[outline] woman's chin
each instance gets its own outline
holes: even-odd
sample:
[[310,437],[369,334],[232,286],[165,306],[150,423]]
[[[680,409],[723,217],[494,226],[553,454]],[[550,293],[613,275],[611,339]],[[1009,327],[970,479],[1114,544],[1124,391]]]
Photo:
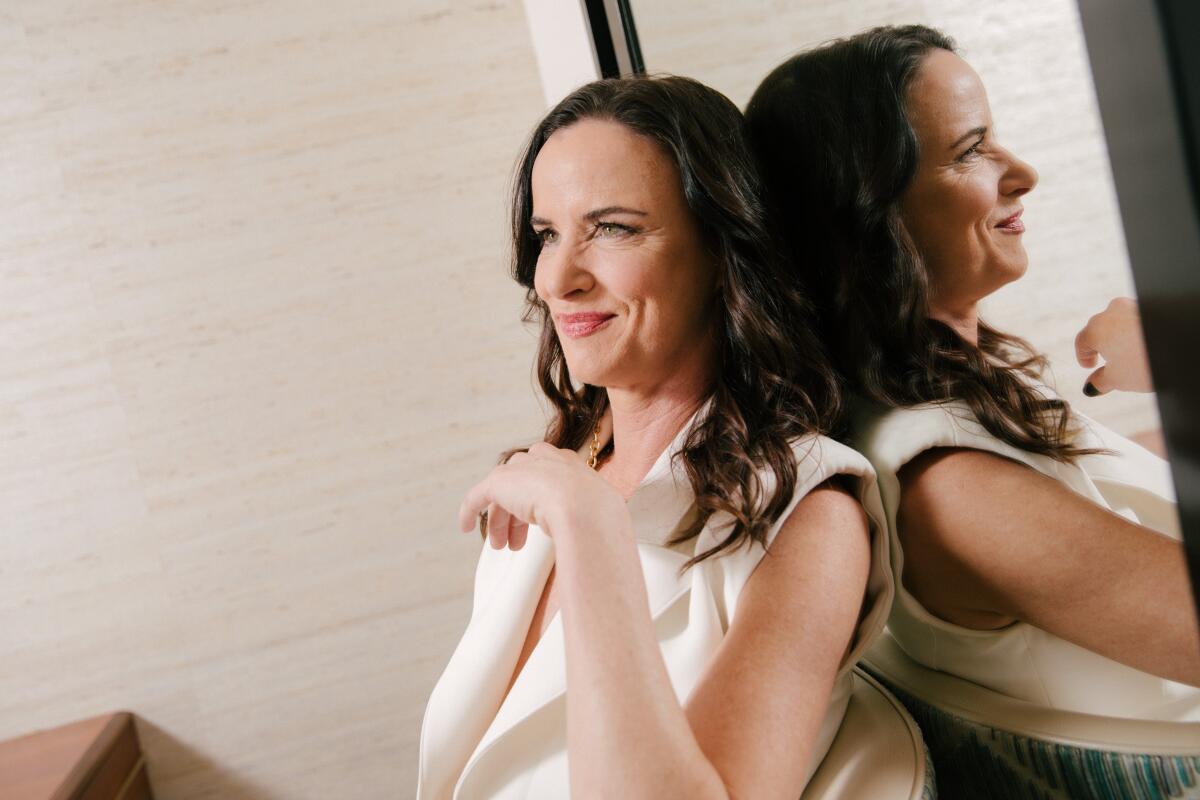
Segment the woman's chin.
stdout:
[[987,295],[1010,283],[1020,279],[1026,274],[1028,267],[1028,260],[1022,252],[1020,257],[1015,257],[1007,260],[1001,264],[996,264],[990,271],[993,285]]
[[1028,258],[1024,257],[1008,265],[1006,283],[1018,280],[1024,276],[1028,269]]
[[609,386],[612,374],[611,365],[596,363],[590,360],[578,364],[579,360],[566,359],[569,373],[575,385],[588,385],[602,387]]

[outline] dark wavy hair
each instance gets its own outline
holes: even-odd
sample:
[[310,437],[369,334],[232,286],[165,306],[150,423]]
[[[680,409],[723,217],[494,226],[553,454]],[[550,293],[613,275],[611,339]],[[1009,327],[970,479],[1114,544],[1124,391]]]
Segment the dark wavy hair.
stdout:
[[664,76],[600,80],[583,86],[558,103],[535,128],[516,170],[512,195],[513,278],[527,289],[524,319],[542,326],[535,370],[538,383],[553,409],[544,439],[559,448],[578,449],[588,440],[609,404],[604,387],[573,383],[552,319],[533,287],[540,244],[531,227],[533,166],[543,146],[554,133],[585,119],[610,120],[658,144],[678,169],[680,190],[716,265],[718,292],[717,366],[709,413],[692,428],[680,453],[696,499],[697,512],[676,536],[676,543],[696,537],[714,512],[727,511],[733,521],[721,542],[688,562],[687,566],[748,540],[763,541],[772,523],[780,517],[794,493],[798,473],[791,443],[808,433],[825,432],[840,413],[841,399],[836,376],[812,330],[808,306],[780,257],[760,193],[760,177],[745,140],[744,121],[737,107],[720,93],[688,78]]
[[964,340],[950,326],[930,317],[928,273],[899,213],[900,198],[916,174],[920,148],[906,110],[906,93],[925,56],[934,48],[955,52],[953,39],[927,26],[878,27],[793,56],[773,70],[756,90],[746,110],[749,137],[767,183],[767,196],[780,217],[799,282],[818,308],[820,334],[850,390],[890,408],[960,399],[990,434],[1018,448],[1065,462],[1092,451],[1073,447],[1074,424],[1068,404],[1035,390],[1048,364],[1026,341],[979,322],[977,345]]

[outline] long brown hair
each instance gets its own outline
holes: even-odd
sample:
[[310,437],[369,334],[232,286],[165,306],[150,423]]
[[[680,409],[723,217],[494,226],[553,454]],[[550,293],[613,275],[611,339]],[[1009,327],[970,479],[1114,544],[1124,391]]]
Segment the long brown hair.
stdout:
[[930,317],[928,274],[899,213],[899,201],[918,169],[919,145],[905,108],[907,90],[924,57],[935,48],[955,52],[955,44],[947,35],[923,25],[875,28],[791,57],[770,73],[757,88],[745,112],[750,139],[766,179],[769,198],[782,220],[799,282],[819,306],[821,339],[831,348],[834,362],[852,390],[889,408],[961,400],[990,434],[1020,449],[1065,461],[1093,451],[1072,446],[1074,426],[1069,405],[1034,388],[1048,364],[1026,341],[979,322],[977,345],[966,341],[944,323]]
[[675,541],[694,539],[715,512],[728,512],[733,521],[721,542],[688,562],[689,566],[748,539],[762,543],[772,524],[781,516],[795,491],[797,472],[792,443],[806,434],[826,431],[840,415],[840,395],[836,377],[812,331],[808,306],[781,261],[760,194],[760,179],[745,139],[743,117],[734,104],[718,92],[687,78],[668,76],[600,80],[584,86],[563,99],[535,128],[516,170],[512,200],[513,278],[527,289],[525,319],[542,325],[535,369],[538,383],[553,408],[544,439],[559,448],[578,449],[586,442],[608,406],[605,388],[573,383],[551,317],[533,289],[540,244],[531,227],[533,166],[540,151],[552,133],[585,119],[611,120],[659,144],[678,169],[681,191],[716,264],[719,293],[717,331],[719,361],[708,414],[692,428],[680,452],[699,510]]

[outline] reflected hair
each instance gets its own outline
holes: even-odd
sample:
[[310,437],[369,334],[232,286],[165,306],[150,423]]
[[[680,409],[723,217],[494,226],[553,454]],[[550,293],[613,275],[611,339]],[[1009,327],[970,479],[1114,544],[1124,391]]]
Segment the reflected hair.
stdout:
[[678,170],[680,190],[716,267],[715,339],[718,362],[708,396],[710,411],[693,426],[676,458],[681,459],[695,496],[696,512],[675,536],[676,544],[696,537],[715,512],[727,512],[732,522],[718,536],[718,543],[689,561],[686,567],[749,540],[764,543],[768,530],[785,510],[796,488],[797,472],[792,443],[809,433],[825,432],[840,413],[841,397],[836,375],[813,333],[808,305],[781,260],[760,193],[760,178],[745,139],[744,121],[738,108],[721,93],[685,77],[659,76],[600,80],[583,86],[558,103],[535,128],[515,171],[511,209],[513,278],[527,290],[524,320],[541,326],[535,369],[537,383],[549,401],[551,414],[544,440],[557,447],[578,450],[590,437],[609,404],[604,387],[574,384],[548,309],[533,288],[541,245],[529,222],[533,213],[532,174],[539,152],[554,133],[584,120],[610,120],[657,144]]
[[977,345],[964,340],[950,326],[930,317],[928,273],[899,212],[901,197],[916,175],[920,150],[906,107],[907,92],[924,58],[934,49],[956,52],[954,40],[933,28],[911,25],[878,27],[795,55],[774,69],[757,88],[746,110],[749,137],[765,178],[768,198],[781,220],[797,281],[818,308],[818,330],[849,390],[889,408],[960,400],[988,433],[1015,447],[1065,462],[1094,451],[1073,447],[1074,425],[1069,405],[1036,389],[1048,363],[1027,341],[979,322]]

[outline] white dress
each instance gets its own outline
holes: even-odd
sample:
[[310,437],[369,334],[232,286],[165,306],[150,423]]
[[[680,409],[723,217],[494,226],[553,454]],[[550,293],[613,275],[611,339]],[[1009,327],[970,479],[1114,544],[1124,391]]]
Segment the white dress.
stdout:
[[1200,690],[1134,669],[1020,621],[994,631],[970,630],[942,620],[925,609],[901,584],[904,559],[896,529],[896,515],[900,500],[899,469],[923,451],[938,447],[968,448],[992,452],[1032,467],[1099,505],[1172,539],[1181,540],[1169,467],[1163,459],[1073,410],[1080,431],[1073,443],[1082,448],[1107,448],[1116,454],[1087,455],[1068,464],[1012,447],[989,434],[962,403],[930,404],[909,408],[888,410],[863,403],[857,410],[852,444],[871,461],[877,472],[890,534],[896,596],[888,623],[889,631],[910,657],[927,667],[961,677],[1002,694],[1052,708],[1116,717],[1179,721],[1200,721]]
[[[503,698],[554,559],[552,540],[532,526],[524,549],[495,551],[485,544],[477,567],[472,615],[467,628],[428,701],[421,733],[417,797],[421,800],[504,798],[566,798],[569,794],[565,710],[565,656],[561,618],[556,613],[507,695]],[[765,550],[757,544],[707,559],[680,576],[683,562],[717,543],[711,530],[721,524],[715,516],[697,538],[675,548],[665,545],[694,501],[690,485],[678,460],[670,458],[683,444],[689,423],[662,454],[628,502],[655,627],[670,680],[681,702],[685,701],[715,653],[736,612],[739,595]],[[865,606],[851,650],[843,663],[813,754],[809,778],[828,749],[844,715],[851,685],[850,668],[883,628],[893,593],[891,574],[885,563],[888,547],[873,471],[863,456],[826,437],[808,437],[795,445],[798,473],[795,495],[767,539],[771,539],[796,504],[812,489],[836,473],[854,477],[872,525],[872,560]]]

